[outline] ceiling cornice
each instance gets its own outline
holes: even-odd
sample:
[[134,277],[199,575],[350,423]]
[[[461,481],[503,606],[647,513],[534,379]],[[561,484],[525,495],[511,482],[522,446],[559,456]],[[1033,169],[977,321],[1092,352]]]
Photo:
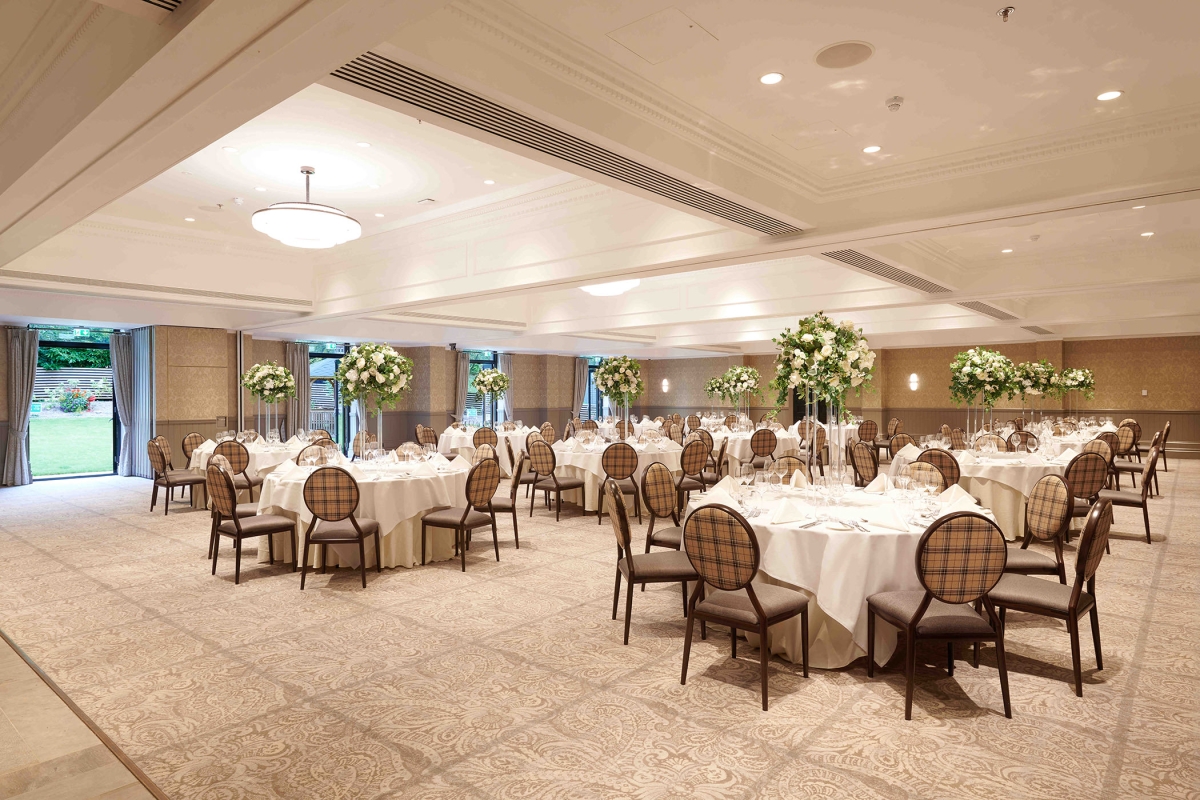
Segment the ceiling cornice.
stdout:
[[[302,261],[312,257],[309,253],[289,252],[265,242],[260,244],[245,240],[228,237],[219,238],[167,229],[145,227],[93,219],[89,219],[75,224],[47,244],[51,244],[65,237],[78,236],[114,239],[131,242],[161,245],[165,243],[176,249],[199,254],[239,255],[254,258],[290,263],[295,263],[298,254]],[[0,267],[0,275],[6,270]]]

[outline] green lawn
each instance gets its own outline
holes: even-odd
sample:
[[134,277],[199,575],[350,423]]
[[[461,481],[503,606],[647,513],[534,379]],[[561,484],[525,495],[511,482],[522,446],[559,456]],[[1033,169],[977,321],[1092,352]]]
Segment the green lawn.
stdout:
[[112,471],[113,447],[112,419],[104,417],[56,418],[35,418],[30,419],[30,455],[33,476],[46,476],[79,473]]

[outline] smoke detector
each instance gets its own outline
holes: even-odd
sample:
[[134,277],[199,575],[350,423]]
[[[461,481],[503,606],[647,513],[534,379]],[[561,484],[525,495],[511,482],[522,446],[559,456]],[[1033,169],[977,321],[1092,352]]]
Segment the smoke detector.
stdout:
[[887,107],[890,111],[894,112],[899,111],[905,98],[899,96],[894,96],[885,101]]

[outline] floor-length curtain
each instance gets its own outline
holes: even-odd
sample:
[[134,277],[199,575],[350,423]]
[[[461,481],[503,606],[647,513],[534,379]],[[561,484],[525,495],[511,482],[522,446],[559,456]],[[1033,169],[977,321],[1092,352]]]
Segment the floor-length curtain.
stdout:
[[134,391],[133,364],[134,359],[132,336],[128,333],[112,333],[109,342],[111,360],[114,395],[114,404],[121,427],[120,450],[118,457],[117,474],[126,477],[133,475],[133,454],[134,450],[133,427]]
[[497,354],[497,369],[509,378],[509,387],[500,399],[500,405],[504,420],[513,420],[515,416],[514,396],[515,386],[515,381],[513,373],[513,354]]
[[8,385],[9,430],[2,476],[0,485],[9,486],[25,485],[32,482],[32,478],[27,440],[36,373],[39,335],[36,330],[11,327],[7,329]]
[[154,434],[155,408],[153,360],[153,327],[144,327],[132,330],[133,354],[133,401],[131,430],[132,464],[132,474],[139,477],[154,478],[146,446]]
[[458,352],[457,359],[455,398],[455,418],[459,421],[463,421],[465,417],[467,397],[470,377],[470,358],[467,352]]
[[579,416],[586,394],[588,386],[588,370],[589,366],[588,359],[584,358],[575,358],[575,366],[573,400],[574,404],[570,416],[573,418]]
[[296,396],[288,401],[287,416],[287,433],[289,437],[301,428],[308,429],[310,425],[310,397],[311,391],[309,349],[308,343],[287,342],[285,346],[285,365],[292,373],[296,383]]

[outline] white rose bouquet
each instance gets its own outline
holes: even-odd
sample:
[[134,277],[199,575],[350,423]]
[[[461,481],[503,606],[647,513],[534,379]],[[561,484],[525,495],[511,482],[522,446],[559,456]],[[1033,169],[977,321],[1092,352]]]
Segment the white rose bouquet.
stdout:
[[704,395],[710,398],[720,397],[724,398],[729,395],[728,388],[723,375],[709,379],[703,387]]
[[1014,369],[1013,392],[1012,396],[1031,396],[1035,397],[1052,395],[1057,382],[1057,375],[1053,366],[1048,360],[1043,359],[1038,361],[1025,362],[1015,365]]
[[510,377],[497,369],[482,369],[474,378],[474,389],[478,393],[493,395],[498,399],[510,388]]
[[618,356],[603,360],[594,371],[593,380],[598,390],[613,401],[628,405],[643,394],[646,388],[645,382],[640,375],[640,363],[627,356]]
[[753,368],[744,366],[732,366],[722,377],[728,394],[726,396],[730,399],[745,399],[748,409],[750,396],[759,396],[763,393],[759,388],[761,377],[759,371]]
[[386,344],[364,343],[354,346],[340,361],[335,375],[342,386],[343,403],[348,405],[354,400],[365,402],[371,398],[375,399],[377,408],[394,407],[411,385],[413,362]]
[[1064,394],[1073,391],[1079,391],[1086,400],[1093,400],[1095,393],[1095,380],[1093,372],[1089,369],[1083,368],[1063,369],[1059,375],[1059,391]]
[[290,370],[271,360],[263,364],[255,364],[242,375],[241,385],[250,391],[252,395],[268,404],[278,403],[296,396],[296,381]]
[[839,406],[844,406],[847,394],[853,389],[863,390],[870,387],[876,355],[868,346],[864,334],[848,320],[838,324],[822,312],[799,321],[795,330],[788,328],[772,340],[778,348],[775,376],[769,385],[778,392],[778,403],[786,403],[792,390],[812,391],[816,396]]
[[999,352],[980,347],[959,353],[950,366],[951,375],[950,388],[951,399],[956,403],[973,404],[978,399],[985,408],[991,409],[1004,393],[1013,396],[1020,392],[1013,389],[1017,373],[1012,361]]

